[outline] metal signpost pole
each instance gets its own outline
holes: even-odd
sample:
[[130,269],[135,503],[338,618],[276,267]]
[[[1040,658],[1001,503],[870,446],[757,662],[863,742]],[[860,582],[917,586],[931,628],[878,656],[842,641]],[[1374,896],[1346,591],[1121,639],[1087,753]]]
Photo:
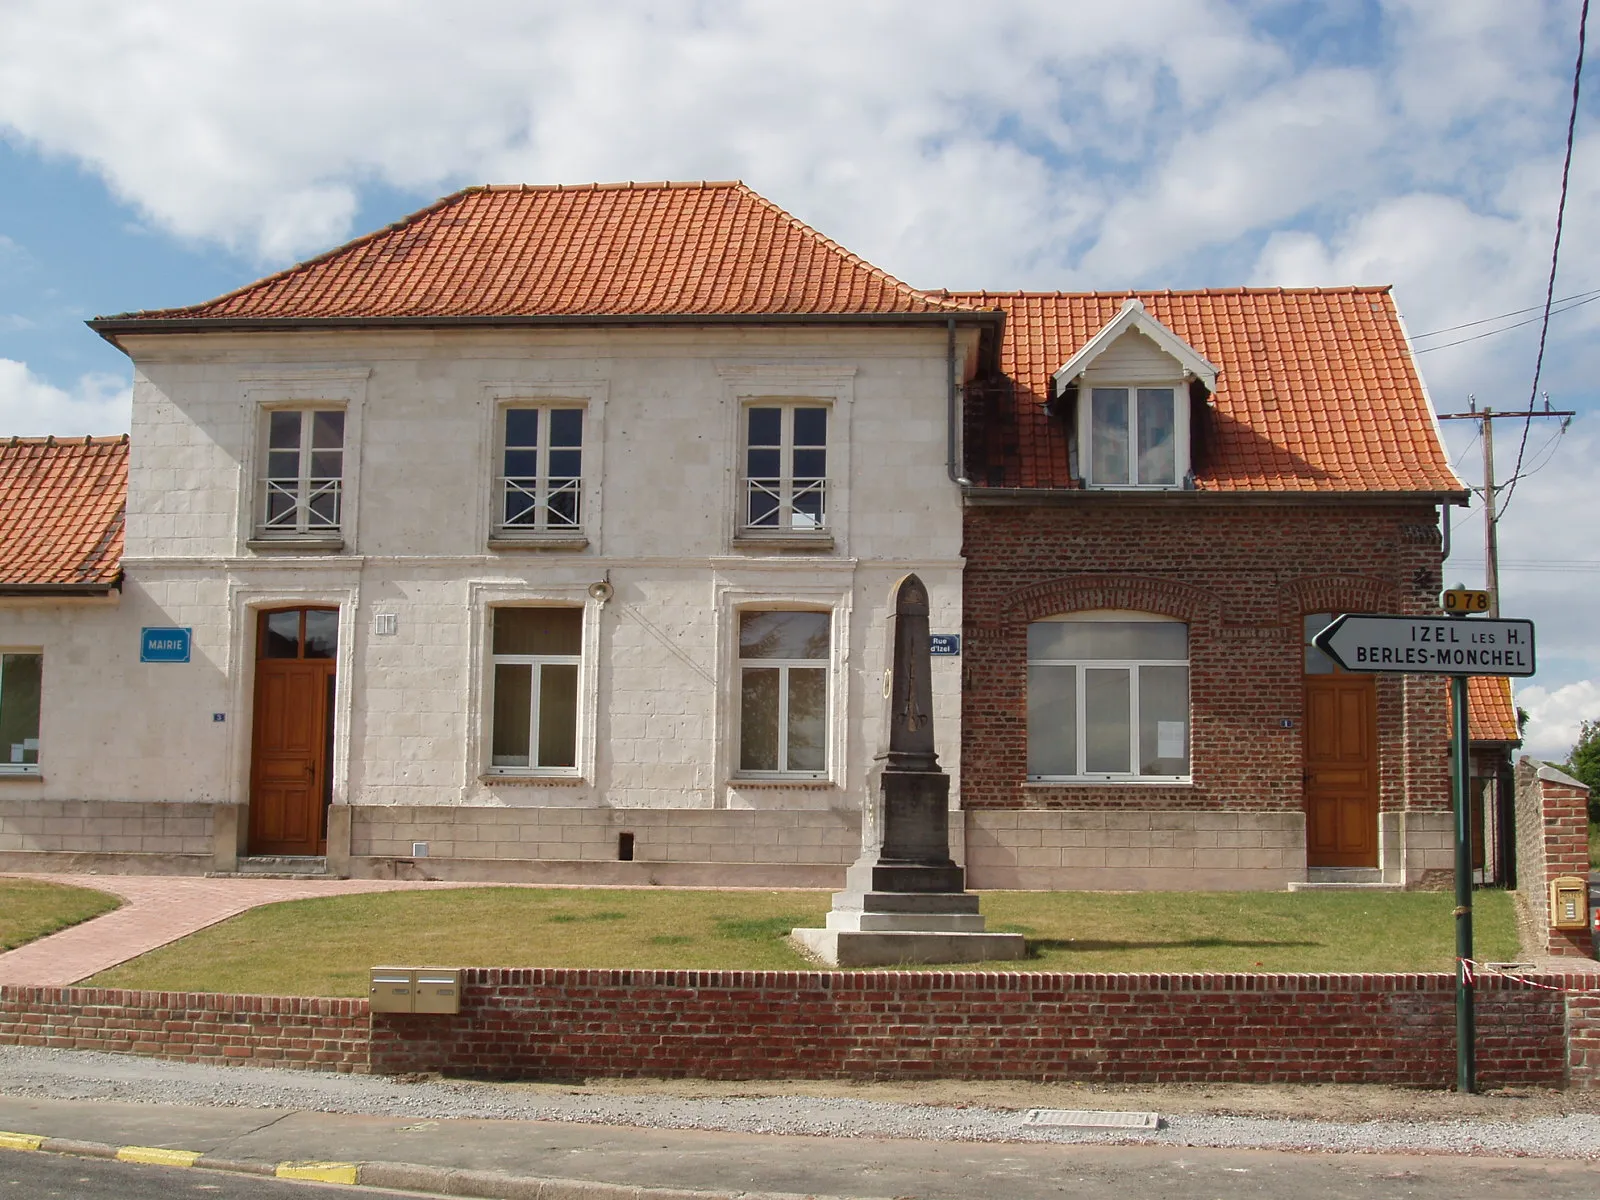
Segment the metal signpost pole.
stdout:
[[1456,1009],[1458,1092],[1464,1094],[1475,1093],[1475,1021],[1473,983],[1470,966],[1473,954],[1471,825],[1469,807],[1468,676],[1454,675],[1451,680],[1453,715],[1454,810],[1456,831],[1455,859]]
[[1472,965],[1472,827],[1470,814],[1469,675],[1529,678],[1536,670],[1534,627],[1530,621],[1504,618],[1453,619],[1492,611],[1493,600],[1489,592],[1455,588],[1441,596],[1447,618],[1375,614],[1341,614],[1312,639],[1315,646],[1346,670],[1355,672],[1448,675],[1451,679],[1453,710],[1452,752],[1455,842],[1458,1090],[1463,1093],[1475,1092],[1475,1026]]

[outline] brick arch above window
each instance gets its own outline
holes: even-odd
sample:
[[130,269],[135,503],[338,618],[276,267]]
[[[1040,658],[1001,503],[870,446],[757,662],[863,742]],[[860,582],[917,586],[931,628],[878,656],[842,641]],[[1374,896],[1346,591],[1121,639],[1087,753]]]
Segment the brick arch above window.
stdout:
[[1279,589],[1281,618],[1285,625],[1295,625],[1305,613],[1327,612],[1405,612],[1407,607],[1403,592],[1390,582],[1372,577],[1330,574],[1302,578],[1282,584]]
[[1004,624],[1025,624],[1050,616],[1087,610],[1116,610],[1151,613],[1194,623],[1215,621],[1220,611],[1221,598],[1208,590],[1162,578],[1131,575],[1094,576],[1078,575],[1048,580],[1019,591],[1002,610],[1001,619]]

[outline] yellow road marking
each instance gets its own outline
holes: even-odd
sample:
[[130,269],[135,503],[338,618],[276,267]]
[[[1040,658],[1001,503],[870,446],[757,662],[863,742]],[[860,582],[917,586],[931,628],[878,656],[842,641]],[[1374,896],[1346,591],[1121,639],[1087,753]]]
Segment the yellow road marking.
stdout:
[[124,1146],[118,1150],[116,1157],[119,1161],[182,1167],[191,1167],[202,1156],[202,1152],[154,1147]]
[[42,1136],[0,1131],[0,1149],[24,1151],[34,1151],[39,1150],[44,1140]]
[[358,1181],[359,1164],[330,1162],[286,1162],[278,1165],[275,1173],[278,1178],[306,1180],[355,1185]]

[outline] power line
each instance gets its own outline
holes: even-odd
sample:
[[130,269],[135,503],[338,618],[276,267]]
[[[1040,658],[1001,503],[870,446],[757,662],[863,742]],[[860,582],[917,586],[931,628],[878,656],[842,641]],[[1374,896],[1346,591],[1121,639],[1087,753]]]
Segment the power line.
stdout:
[[1584,57],[1589,0],[1583,0],[1578,31],[1578,42],[1564,160],[1544,314],[1530,395],[1517,458],[1499,514],[1503,514],[1509,506],[1519,480],[1538,391],[1557,274],[1572,160]]
[[1534,317],[1495,329],[1453,341],[1414,350],[1417,355],[1425,354],[1437,350],[1461,345],[1495,336],[1545,320],[1547,323],[1549,315],[1558,315],[1600,299],[1600,292],[1588,298],[1555,309],[1544,317]]
[[[1542,305],[1536,305],[1428,332],[1414,335],[1412,340],[1419,340],[1485,324],[1531,312],[1542,311]],[[1563,304],[1588,298],[1600,298],[1600,288],[1592,291],[1578,293],[1559,299],[1554,303]]]

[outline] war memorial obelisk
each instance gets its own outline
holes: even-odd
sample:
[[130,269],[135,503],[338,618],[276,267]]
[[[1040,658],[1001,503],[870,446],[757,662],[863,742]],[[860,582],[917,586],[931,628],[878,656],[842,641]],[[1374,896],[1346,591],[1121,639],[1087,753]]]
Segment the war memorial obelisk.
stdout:
[[863,851],[847,873],[845,890],[835,894],[824,928],[796,928],[790,936],[814,957],[831,966],[857,966],[965,962],[1024,958],[1026,944],[1021,934],[986,932],[978,897],[964,890],[964,870],[950,858],[948,834],[949,777],[939,766],[935,748],[932,704],[928,593],[914,573],[897,584],[889,630],[892,659],[887,750],[877,758],[863,811]]

